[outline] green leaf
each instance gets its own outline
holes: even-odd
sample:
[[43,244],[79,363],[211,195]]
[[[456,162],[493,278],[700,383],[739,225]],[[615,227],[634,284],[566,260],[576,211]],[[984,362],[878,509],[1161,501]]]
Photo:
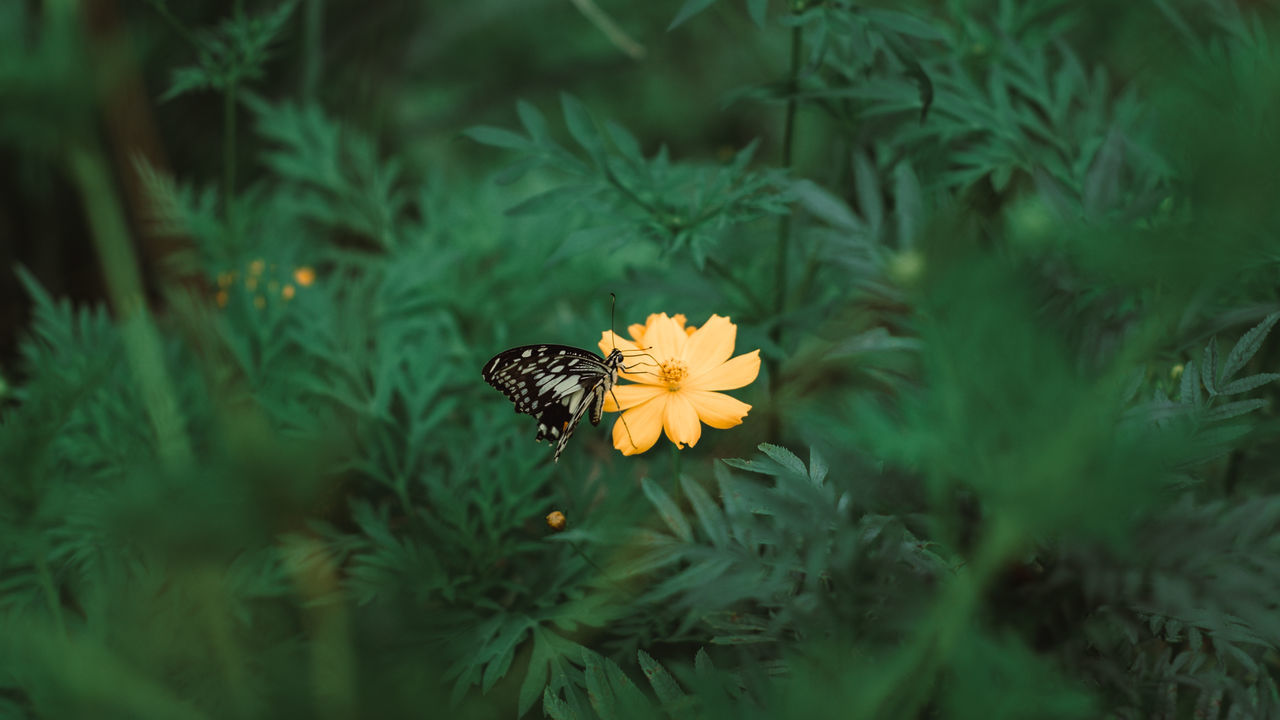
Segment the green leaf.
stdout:
[[1266,402],[1260,398],[1233,402],[1212,408],[1204,414],[1203,419],[1207,422],[1217,422],[1241,416],[1265,406]]
[[566,124],[572,137],[597,163],[602,155],[602,143],[594,121],[589,112],[581,102],[571,95],[566,93],[561,95],[561,102]]
[[1233,377],[1258,351],[1269,332],[1280,318],[1280,312],[1274,312],[1268,316],[1256,326],[1243,335],[1230,352],[1222,368],[1221,380],[1225,382]]
[[681,485],[693,508],[703,530],[713,545],[723,547],[729,545],[729,533],[727,524],[719,507],[714,503],[701,486],[686,476],[681,478]]
[[664,490],[648,478],[644,478],[641,483],[643,492],[657,510],[661,518],[678,538],[686,542],[692,542],[692,532],[691,527],[677,505]]
[[537,107],[523,100],[519,100],[516,105],[519,118],[532,140],[539,144],[550,144],[550,131],[544,115]]
[[1221,395],[1227,395],[1243,393],[1279,379],[1280,379],[1280,373],[1261,373],[1235,380],[1219,388],[1218,393]]
[[803,463],[796,455],[786,448],[766,443],[762,443],[757,447],[773,460],[785,469],[802,477],[807,477],[808,473]]
[[717,0],[686,0],[666,30],[671,31],[695,15],[701,12],[712,5]]
[[653,688],[660,702],[668,712],[687,701],[687,696],[669,672],[659,663],[643,650],[638,650],[637,653],[640,666]]
[[533,644],[527,672],[519,690],[518,699],[518,716],[522,716],[529,710],[540,695],[544,695],[544,706],[548,682],[550,660],[555,654],[550,645],[543,637],[545,631],[535,625],[533,629]]
[[578,720],[579,716],[574,712],[564,700],[552,693],[550,688],[546,688],[543,693],[543,710],[545,715],[555,720]]
[[850,233],[857,233],[865,231],[866,225],[850,208],[846,202],[810,180],[803,179],[792,182],[789,189],[799,204],[810,214],[837,229]]
[[758,28],[763,29],[765,24],[768,5],[768,0],[747,0],[747,7],[749,15]]
[[825,460],[820,454],[816,447],[811,447],[811,451],[809,467],[809,476],[814,485],[822,485],[828,473],[828,466]]
[[867,9],[863,11],[868,19],[874,23],[902,35],[906,35],[928,40],[945,40],[946,36],[939,30],[930,24],[911,15],[899,11]]
[[609,661],[597,653],[588,650],[584,647],[582,651],[582,669],[586,675],[586,692],[596,713],[600,716],[600,720],[616,720],[618,716],[617,711],[618,703],[609,684],[608,674],[604,670],[604,664]]
[[487,126],[473,126],[462,131],[463,135],[479,143],[501,148],[527,151],[535,147],[528,139],[512,131],[502,128]]
[[1180,389],[1179,400],[1181,404],[1187,407],[1198,407],[1200,403],[1199,395],[1200,385],[1200,378],[1193,360],[1188,361],[1184,367],[1180,380]]
[[1217,351],[1217,340],[1215,336],[1209,341],[1204,350],[1201,368],[1201,378],[1204,386],[1208,391],[1211,397],[1218,394],[1217,387],[1217,372],[1218,368]]

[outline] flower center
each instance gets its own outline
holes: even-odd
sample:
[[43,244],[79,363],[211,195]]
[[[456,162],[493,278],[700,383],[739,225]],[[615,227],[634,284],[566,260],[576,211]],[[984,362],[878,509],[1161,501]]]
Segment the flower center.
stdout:
[[668,360],[661,363],[659,373],[659,379],[667,384],[670,390],[675,390],[679,388],[680,384],[688,375],[688,368],[682,361],[676,360]]

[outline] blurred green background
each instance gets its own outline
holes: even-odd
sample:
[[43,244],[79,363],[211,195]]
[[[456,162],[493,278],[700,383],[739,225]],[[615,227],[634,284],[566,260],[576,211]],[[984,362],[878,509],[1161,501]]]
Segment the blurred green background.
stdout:
[[[16,0],[0,7],[0,718],[673,717],[1029,718],[1280,717],[1280,449],[1276,444],[1280,79],[1275,5],[1241,0],[917,0],[912,2],[512,0],[468,2]],[[493,354],[523,343],[560,343],[596,351],[601,332],[663,313],[733,318],[737,354],[761,350],[761,376],[732,395],[753,406],[743,424],[625,458],[609,442],[614,417],[579,428],[559,461],[479,371]],[[568,516],[563,532],[543,521],[552,510]]]

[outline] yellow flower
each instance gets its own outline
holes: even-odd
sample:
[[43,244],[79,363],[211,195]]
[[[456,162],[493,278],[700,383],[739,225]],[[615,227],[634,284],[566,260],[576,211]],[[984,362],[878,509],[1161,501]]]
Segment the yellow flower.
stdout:
[[663,313],[650,315],[644,325],[632,325],[627,329],[634,340],[625,339],[610,330],[603,333],[599,346],[606,355],[615,347],[627,354],[629,372],[621,372],[621,377],[636,384],[616,386],[605,399],[604,410],[623,413],[613,429],[614,446],[626,455],[642,453],[653,446],[664,429],[668,438],[679,447],[694,446],[700,438],[702,422],[719,430],[739,425],[752,407],[719,391],[741,388],[755,380],[760,368],[759,349],[733,358],[737,327],[726,317],[712,315],[702,327],[687,327],[684,315],[669,316]]

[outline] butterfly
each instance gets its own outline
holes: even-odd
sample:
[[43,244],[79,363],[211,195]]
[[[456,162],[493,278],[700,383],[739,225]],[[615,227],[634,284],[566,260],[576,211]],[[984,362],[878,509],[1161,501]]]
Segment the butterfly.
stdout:
[[558,460],[575,428],[589,408],[591,424],[598,425],[602,415],[604,397],[615,385],[624,362],[623,352],[614,348],[605,359],[592,352],[565,345],[542,344],[516,347],[498,354],[485,364],[482,374],[486,382],[504,393],[515,405],[515,412],[529,414],[538,420],[537,442],[545,440],[555,446],[554,461]]

